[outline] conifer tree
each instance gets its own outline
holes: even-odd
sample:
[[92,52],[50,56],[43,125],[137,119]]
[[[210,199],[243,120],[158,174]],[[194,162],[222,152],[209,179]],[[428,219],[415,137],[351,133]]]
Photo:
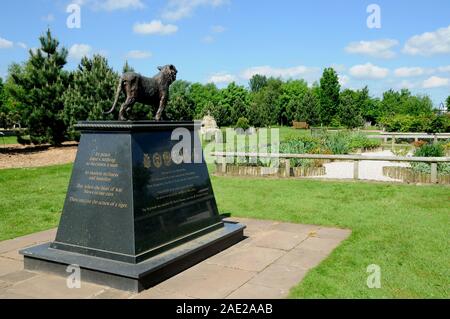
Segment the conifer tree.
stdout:
[[[74,126],[78,121],[112,119],[113,115],[104,116],[103,112],[109,110],[113,104],[115,93],[119,78],[118,74],[114,72],[108,64],[107,59],[99,55],[95,55],[91,58],[84,57],[79,64],[78,69],[71,74],[72,79],[69,88],[64,94],[64,117],[65,123],[68,127],[68,134],[70,139],[77,139],[79,135],[75,130]],[[114,115],[118,114],[116,109]]]
[[45,34],[39,38],[41,47],[34,51],[29,51],[30,56],[28,61],[22,66],[20,71],[11,75],[13,81],[17,88],[14,98],[24,106],[21,114],[24,122],[28,129],[31,141],[36,144],[49,143],[56,145],[60,144],[65,140],[66,126],[63,119],[63,94],[67,87],[68,81],[68,73],[62,69],[66,63],[68,52],[65,48],[59,49],[59,41],[53,37],[49,29]]

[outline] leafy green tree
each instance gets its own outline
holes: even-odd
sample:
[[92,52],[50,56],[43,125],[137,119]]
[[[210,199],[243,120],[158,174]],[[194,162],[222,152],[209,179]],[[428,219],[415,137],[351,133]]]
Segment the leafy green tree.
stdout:
[[71,75],[72,79],[68,89],[64,94],[64,121],[68,128],[68,135],[70,139],[77,139],[80,135],[75,131],[74,126],[78,121],[85,120],[94,120],[113,119],[112,115],[106,116],[102,113],[111,108],[113,104],[119,77],[108,64],[107,59],[99,55],[94,55],[91,59],[86,57],[82,59],[76,71]]
[[306,81],[302,80],[290,80],[281,84],[281,94],[279,98],[278,105],[278,121],[280,125],[291,125],[293,120],[298,120],[294,118],[298,115],[298,110],[297,110],[301,103],[301,101],[309,90],[308,86]]
[[450,110],[450,96],[449,96],[446,101],[447,110]]
[[52,36],[49,29],[47,33],[39,38],[41,47],[35,51],[31,50],[29,59],[21,70],[12,74],[13,80],[18,89],[13,97],[15,99],[24,105],[22,116],[24,121],[28,128],[31,140],[34,144],[39,144],[48,142],[56,145],[62,143],[65,139],[66,127],[63,116],[64,105],[63,100],[63,94],[67,87],[69,78],[68,73],[62,69],[66,63],[68,52],[65,48],[59,49],[59,41]]
[[365,92],[356,92],[350,89],[346,89],[341,93],[340,97],[340,101],[338,113],[341,124],[348,128],[354,128],[359,127],[363,125],[363,118],[361,114],[362,106],[361,102],[362,102],[361,96],[365,96]]
[[252,76],[252,77],[249,81],[249,83],[250,91],[254,93],[259,91],[264,88],[267,84],[267,77],[263,75],[256,74]]
[[177,80],[170,86],[169,99],[166,111],[167,117],[172,120],[193,120],[195,115],[195,105],[193,101],[190,96],[191,83],[181,80]]
[[248,117],[251,123],[256,126],[261,127],[275,125],[278,123],[280,111],[280,98],[282,90],[281,89],[283,82],[282,80],[273,78],[269,78],[265,87],[257,92],[252,94],[252,99],[251,106],[249,112]]
[[249,99],[248,95],[248,91],[242,86],[237,85],[234,81],[225,88],[220,91],[219,98],[218,107],[223,110],[220,111],[222,118],[216,119],[220,125],[225,126],[231,126],[235,124],[240,117],[245,117],[247,112]]
[[195,117],[200,118],[208,113],[206,109],[209,103],[217,104],[219,99],[219,91],[214,83],[209,83],[205,85],[198,83],[193,83],[190,88],[189,94],[195,105]]
[[340,86],[337,72],[332,68],[326,68],[323,73],[322,77],[320,80],[320,116],[322,124],[326,125],[330,124],[332,119],[337,115],[339,104]]
[[306,121],[310,125],[315,125],[319,124],[320,120],[319,115],[319,102],[318,95],[314,94],[313,90],[308,90],[301,98],[297,98],[291,99],[289,103],[290,107],[294,111],[293,116],[293,120],[298,121]]

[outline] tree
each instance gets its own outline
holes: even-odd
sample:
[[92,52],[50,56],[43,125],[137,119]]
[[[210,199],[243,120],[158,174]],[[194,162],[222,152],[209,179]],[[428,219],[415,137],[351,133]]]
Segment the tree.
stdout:
[[77,70],[71,74],[72,79],[68,89],[64,94],[64,121],[68,128],[68,137],[71,139],[77,139],[80,135],[74,130],[74,125],[81,120],[91,120],[112,119],[112,115],[104,116],[103,113],[113,105],[115,93],[119,79],[119,77],[108,64],[107,59],[99,55],[94,55],[92,59],[85,57],[81,60]]
[[69,78],[67,72],[63,70],[69,52],[64,48],[59,49],[59,41],[53,37],[49,29],[45,34],[39,38],[41,47],[35,51],[29,50],[30,57],[24,66],[12,74],[14,84],[17,85],[17,90],[11,90],[17,94],[12,97],[25,107],[21,115],[29,131],[30,138],[33,143],[39,144],[48,142],[52,144],[60,144],[65,140],[66,126],[63,117],[63,111],[64,107],[63,98],[63,94],[67,87]]
[[128,64],[128,61],[126,61],[123,67],[122,72],[123,73],[131,72],[135,72],[134,68],[132,67]]
[[181,80],[176,80],[170,87],[169,97],[169,101],[166,110],[167,117],[172,120],[193,120],[195,115],[195,105],[193,101],[190,97],[190,93],[191,83]]
[[447,110],[449,113],[450,109],[450,96],[449,96],[446,101]]
[[279,98],[278,105],[278,123],[281,125],[291,125],[293,120],[299,120],[294,118],[298,113],[297,109],[305,95],[309,90],[308,86],[306,81],[302,80],[290,80],[281,84],[281,94]]
[[265,87],[267,83],[267,77],[262,75],[256,74],[252,76],[252,77],[249,81],[249,83],[250,91],[255,93],[259,91]]
[[283,82],[282,80],[273,78],[269,78],[265,87],[257,92],[252,94],[252,100],[251,105],[248,116],[250,123],[256,126],[263,127],[277,124],[279,119],[280,110],[279,101],[281,94],[281,89]]
[[320,80],[320,116],[322,124],[326,125],[330,124],[332,119],[337,115],[337,111],[339,106],[339,102],[340,86],[338,76],[336,72],[333,68],[326,68],[323,73],[322,77]]
[[207,114],[206,108],[210,103],[217,104],[219,99],[219,91],[214,83],[209,83],[205,85],[199,83],[195,83],[190,86],[189,94],[195,105],[195,117],[200,118]]
[[221,110],[221,118],[216,118],[216,122],[217,120],[220,125],[226,126],[230,126],[236,124],[237,120],[241,117],[246,117],[248,106],[248,91],[242,86],[237,85],[235,82],[231,82],[228,86],[220,91],[219,98],[218,106]]
[[[363,118],[361,114],[362,107],[362,103],[365,97],[366,92],[356,92],[350,89],[346,89],[341,93],[340,97],[340,101],[338,113],[341,124],[348,128],[354,128],[359,127],[363,125]],[[365,96],[362,99],[361,96]]]

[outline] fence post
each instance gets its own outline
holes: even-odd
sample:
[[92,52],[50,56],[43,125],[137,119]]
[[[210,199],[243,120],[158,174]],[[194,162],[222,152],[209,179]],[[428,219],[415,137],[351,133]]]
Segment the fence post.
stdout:
[[290,159],[286,159],[284,160],[285,168],[285,177],[290,177]]
[[438,182],[437,173],[437,164],[438,163],[434,162],[432,163],[431,164],[431,182],[432,184],[436,184]]
[[222,174],[225,175],[226,175],[226,167],[227,163],[226,158],[224,155],[222,158]]
[[391,142],[391,150],[394,151],[395,147],[395,140],[396,140],[394,135],[392,135]]
[[358,180],[359,178],[359,160],[354,160],[353,165],[353,179]]

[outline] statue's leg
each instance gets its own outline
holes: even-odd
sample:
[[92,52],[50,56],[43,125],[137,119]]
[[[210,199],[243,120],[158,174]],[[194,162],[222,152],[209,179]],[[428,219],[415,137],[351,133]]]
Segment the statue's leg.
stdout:
[[167,99],[164,97],[162,98],[161,98],[159,107],[156,115],[155,118],[156,121],[160,121],[161,120],[162,114],[165,108],[167,103]]
[[119,112],[119,120],[122,121],[126,121],[127,119],[127,114],[129,110],[135,103],[135,99],[133,98],[127,98],[125,102],[122,105]]

